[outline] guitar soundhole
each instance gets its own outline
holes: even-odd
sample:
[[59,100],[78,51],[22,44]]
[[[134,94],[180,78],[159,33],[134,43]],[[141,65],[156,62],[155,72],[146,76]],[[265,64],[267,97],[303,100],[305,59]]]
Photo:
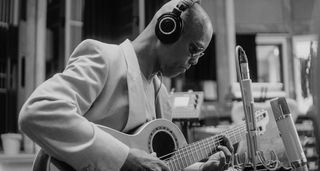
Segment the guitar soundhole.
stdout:
[[169,158],[173,154],[167,155],[168,154],[175,151],[175,144],[174,140],[172,136],[166,132],[156,132],[153,138],[152,145],[153,151],[157,153],[157,157],[161,158],[161,160],[163,160]]

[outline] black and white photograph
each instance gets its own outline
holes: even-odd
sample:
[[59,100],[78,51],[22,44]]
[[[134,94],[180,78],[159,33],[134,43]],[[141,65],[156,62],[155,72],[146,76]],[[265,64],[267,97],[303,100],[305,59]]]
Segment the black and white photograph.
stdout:
[[320,0],[41,0],[0,0],[0,171],[320,171],[320,75]]

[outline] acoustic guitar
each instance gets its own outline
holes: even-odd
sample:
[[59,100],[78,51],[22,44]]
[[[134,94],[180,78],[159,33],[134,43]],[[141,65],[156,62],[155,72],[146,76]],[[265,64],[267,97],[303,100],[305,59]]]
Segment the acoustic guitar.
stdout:
[[[175,124],[168,120],[162,119],[157,119],[146,123],[140,127],[132,134],[126,134],[104,126],[99,126],[101,129],[110,134],[127,145],[131,148],[135,148],[143,150],[149,153],[155,152],[159,158],[165,162],[170,167],[171,171],[179,171],[191,165],[208,157],[217,151],[217,148],[223,140],[223,136],[227,136],[233,145],[241,141],[246,136],[246,126],[244,121],[235,125],[231,128],[218,134],[187,145],[186,140],[180,130]],[[33,167],[33,171],[53,171],[51,170],[67,171],[74,170],[71,166],[48,155],[41,149],[37,155]],[[266,110],[262,110],[255,112],[258,134],[262,135],[269,120],[269,118]]]

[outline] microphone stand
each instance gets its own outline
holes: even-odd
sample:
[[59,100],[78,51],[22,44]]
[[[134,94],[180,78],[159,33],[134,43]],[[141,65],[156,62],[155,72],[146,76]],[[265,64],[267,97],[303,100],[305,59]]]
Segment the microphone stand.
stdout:
[[[258,151],[257,146],[257,132],[255,116],[254,107],[254,100],[252,94],[252,82],[250,78],[247,56],[241,46],[236,46],[236,69],[239,80],[242,97],[244,111],[246,124],[247,133],[246,137],[247,139],[248,159],[245,164],[250,167],[252,165],[253,171],[257,171],[258,165],[260,166],[262,165],[265,169],[263,170],[274,170],[278,169],[278,166],[280,162],[275,152],[271,151],[271,160],[266,160],[264,156],[262,151]],[[257,162],[256,157],[258,158],[259,162]]]
[[236,67],[237,73],[239,80],[242,97],[243,105],[245,116],[247,132],[247,137],[246,135],[247,140],[248,158],[251,163],[253,166],[254,171],[256,171],[256,157],[255,159],[257,148],[256,126],[256,124],[254,112],[254,102],[252,94],[252,82],[250,78],[248,63],[248,60],[246,55],[244,51],[241,47],[242,46],[236,46]]

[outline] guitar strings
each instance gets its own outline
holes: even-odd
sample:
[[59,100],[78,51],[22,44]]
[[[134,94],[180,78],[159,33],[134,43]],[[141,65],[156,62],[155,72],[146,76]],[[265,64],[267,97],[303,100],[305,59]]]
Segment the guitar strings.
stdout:
[[[196,146],[200,146],[201,147],[200,143],[203,142],[205,150],[209,148],[210,151],[209,154],[216,150],[217,146],[215,145],[212,148],[212,145],[208,143],[204,143],[206,139],[208,141],[209,139],[213,140],[213,144],[217,144],[220,145],[221,142],[225,140],[222,139],[224,135],[229,133],[232,135],[230,136],[232,139],[232,136],[239,135],[239,133],[243,132],[243,130],[246,130],[245,125],[241,125],[243,124],[236,126],[235,125],[234,130],[226,131],[218,133],[218,135],[214,137],[210,137],[201,141],[193,143],[187,146],[185,146],[181,148],[176,151],[160,157],[160,159],[168,156],[169,155],[174,154],[174,156],[165,160],[166,161],[170,160],[173,161],[179,160],[188,156],[189,156],[188,151],[192,151],[190,153],[195,150],[196,150]],[[202,155],[201,151],[200,153],[200,157]],[[239,129],[235,129],[238,127],[240,127]],[[179,153],[183,153],[185,154],[180,154],[179,156]],[[185,150],[186,153],[182,152]],[[238,137],[241,138],[241,137],[242,136]],[[188,149],[189,148],[191,149]]]
[[[188,153],[188,149],[186,148],[190,147],[190,150],[193,150],[191,146],[194,146],[194,150],[196,150],[196,147],[197,145],[200,141],[197,142],[195,142],[181,148],[175,151],[159,157],[159,159],[164,158],[170,155],[175,155],[163,161],[174,160],[179,160],[189,155]],[[210,137],[203,140],[200,140],[202,141],[210,139],[214,139],[214,143],[218,143],[220,146],[220,142],[224,141],[220,139],[219,136],[223,136],[224,131],[225,132],[227,133],[231,131],[230,135],[233,131],[234,135],[244,132],[242,133],[246,133],[246,128],[245,121],[242,122],[234,126],[232,130],[222,131],[219,133],[214,137]],[[255,112],[257,120],[259,121],[263,120],[260,118],[264,118],[263,113],[267,112],[264,110],[259,110]],[[177,157],[177,154],[175,153],[183,152],[184,149],[187,149],[186,152],[188,154],[184,155],[179,155],[182,157]],[[208,144],[206,145],[204,142],[205,146],[205,148],[209,147],[209,150],[212,145]],[[241,127],[238,129],[236,129],[236,127]],[[241,139],[241,134],[239,138]],[[242,131],[245,130],[245,132]],[[232,138],[231,135],[230,137]],[[213,148],[215,148],[214,146]],[[200,154],[201,156],[201,153]]]
[[[169,153],[165,155],[160,157],[161,158],[163,158],[167,156],[177,152],[178,151],[182,151],[190,146],[197,146],[197,145],[200,141],[196,142],[194,142],[178,149],[178,150],[171,153]],[[238,134],[244,130],[242,129],[245,129],[244,125],[240,124],[242,125],[238,125],[233,128],[236,132],[235,132],[232,130],[234,133],[235,134],[237,133]],[[218,135],[214,137],[211,137],[201,140],[202,141],[209,139],[217,139],[215,142],[221,138],[219,137],[217,138],[217,136],[222,136],[224,133],[225,132],[229,132],[227,131],[223,131],[217,134]],[[236,129],[236,128],[238,127],[242,127],[244,128]]]
[[[188,148],[189,146],[190,150],[194,150],[192,149],[193,147],[195,151],[196,150],[196,146],[201,142],[199,141],[197,142],[195,142],[183,147],[182,147],[176,151],[172,152],[160,157],[160,159],[169,156],[167,155],[172,155],[172,154],[180,152],[186,149],[187,149],[186,152],[187,151],[189,150],[186,148]],[[214,143],[219,143],[223,141],[221,138],[223,136],[224,132],[222,132],[221,132],[217,134],[218,135],[214,137],[210,137],[206,139],[200,140],[203,141],[210,139],[213,139],[214,141]],[[239,126],[235,126],[234,128],[235,131],[232,130],[234,135],[233,136],[236,134],[239,134],[239,132],[244,132],[242,131],[246,129],[245,126],[246,125],[237,125]],[[209,147],[212,145],[204,143],[206,144],[205,145],[204,147],[208,147],[209,145]],[[237,127],[242,127],[239,129],[235,129]],[[230,132],[228,131],[224,131],[226,132]],[[171,159],[170,157],[169,160]],[[241,138],[240,136],[239,138]]]
[[[170,161],[166,161],[166,165],[167,163],[170,168],[178,168],[178,170],[179,170],[188,166],[193,163],[200,160],[196,159],[196,161],[193,156],[193,159],[189,158],[189,159],[185,157],[188,156],[190,157],[188,153],[187,155],[181,155],[177,157],[175,157],[171,160]],[[202,157],[202,153],[200,151],[200,157],[201,155],[202,159],[206,157],[207,157],[209,156]],[[211,149],[214,151],[215,149],[216,148]],[[210,156],[211,151],[210,153],[208,153]],[[196,154],[197,156],[199,155],[197,154]],[[184,159],[184,160],[181,159],[185,158]],[[221,142],[220,140],[219,142]]]
[[[200,142],[204,142],[202,143],[206,146],[203,146],[206,153],[206,148],[209,147],[210,152],[206,154],[205,155],[209,155],[214,151],[216,150],[216,146],[214,146],[211,151],[212,144],[211,146],[208,141],[206,145],[206,143],[203,141],[211,139],[213,140],[213,144],[218,144],[219,146],[221,141],[222,142],[223,141],[222,137],[224,136],[224,132],[227,134],[232,134],[233,132],[233,137],[235,137],[235,141],[237,141],[237,139],[235,135],[239,135],[240,131],[240,135],[239,139],[243,138],[242,137],[241,133],[247,134],[245,122],[243,122],[236,125],[234,126],[232,130],[222,131],[215,136],[214,137],[210,137],[200,141],[192,143],[179,149],[178,150],[168,154],[160,157],[160,159],[172,154],[174,154],[174,156],[164,160],[168,165],[174,169],[177,167],[178,169],[180,166],[179,162],[177,165],[176,161],[181,160],[182,162],[181,161],[182,168],[187,167],[188,163],[187,159],[184,160],[186,165],[187,166],[183,166],[184,164],[182,158],[185,158],[189,156],[188,152],[189,150],[193,158],[192,150],[196,150],[198,144],[201,148]],[[258,121],[261,121],[264,117],[262,114],[266,112],[263,110],[259,111],[256,111],[256,117]],[[201,156],[202,154],[200,150],[200,152],[200,157],[203,157]],[[258,169],[258,171],[262,170],[266,170],[264,169]],[[230,136],[229,136],[231,141],[232,136]],[[197,157],[198,156],[197,152],[195,152]],[[237,129],[236,130],[237,127],[241,127]],[[184,150],[186,151],[184,153],[183,149]],[[188,146],[190,149],[188,150]],[[180,157],[179,155],[180,152]],[[198,161],[200,160],[195,160]]]
[[[180,154],[179,156],[179,152],[182,152],[181,148],[180,150],[179,150],[173,153],[177,153],[176,155],[171,158],[170,158],[164,161],[169,162],[171,162],[169,161],[167,160],[171,160],[172,163],[170,164],[175,164],[174,165],[175,168],[177,164],[178,167],[180,167],[180,164],[175,162],[178,160],[182,160],[182,158],[184,158],[189,155],[188,153],[185,155]],[[219,134],[215,137],[211,137],[209,138],[214,139],[215,142],[213,143],[215,144],[219,143],[223,141],[223,139],[221,139],[223,136],[223,134],[219,133],[221,134]],[[213,147],[212,151],[211,148],[210,147],[212,145],[208,144],[205,144],[204,142],[205,146],[203,147],[207,148],[209,146],[210,151],[211,150],[208,154],[212,153],[212,152],[217,149],[214,149],[217,147]],[[229,131],[225,131],[228,132],[241,132],[241,130],[245,129],[245,125],[241,125],[242,128],[238,129],[234,131],[233,130]],[[186,167],[188,161],[185,159],[186,162],[184,164],[183,160],[181,163],[182,167],[180,168]],[[200,157],[202,155],[201,151],[200,153]],[[170,163],[166,163],[169,165]],[[183,165],[186,164],[186,166]],[[196,161],[198,161],[197,159]]]

